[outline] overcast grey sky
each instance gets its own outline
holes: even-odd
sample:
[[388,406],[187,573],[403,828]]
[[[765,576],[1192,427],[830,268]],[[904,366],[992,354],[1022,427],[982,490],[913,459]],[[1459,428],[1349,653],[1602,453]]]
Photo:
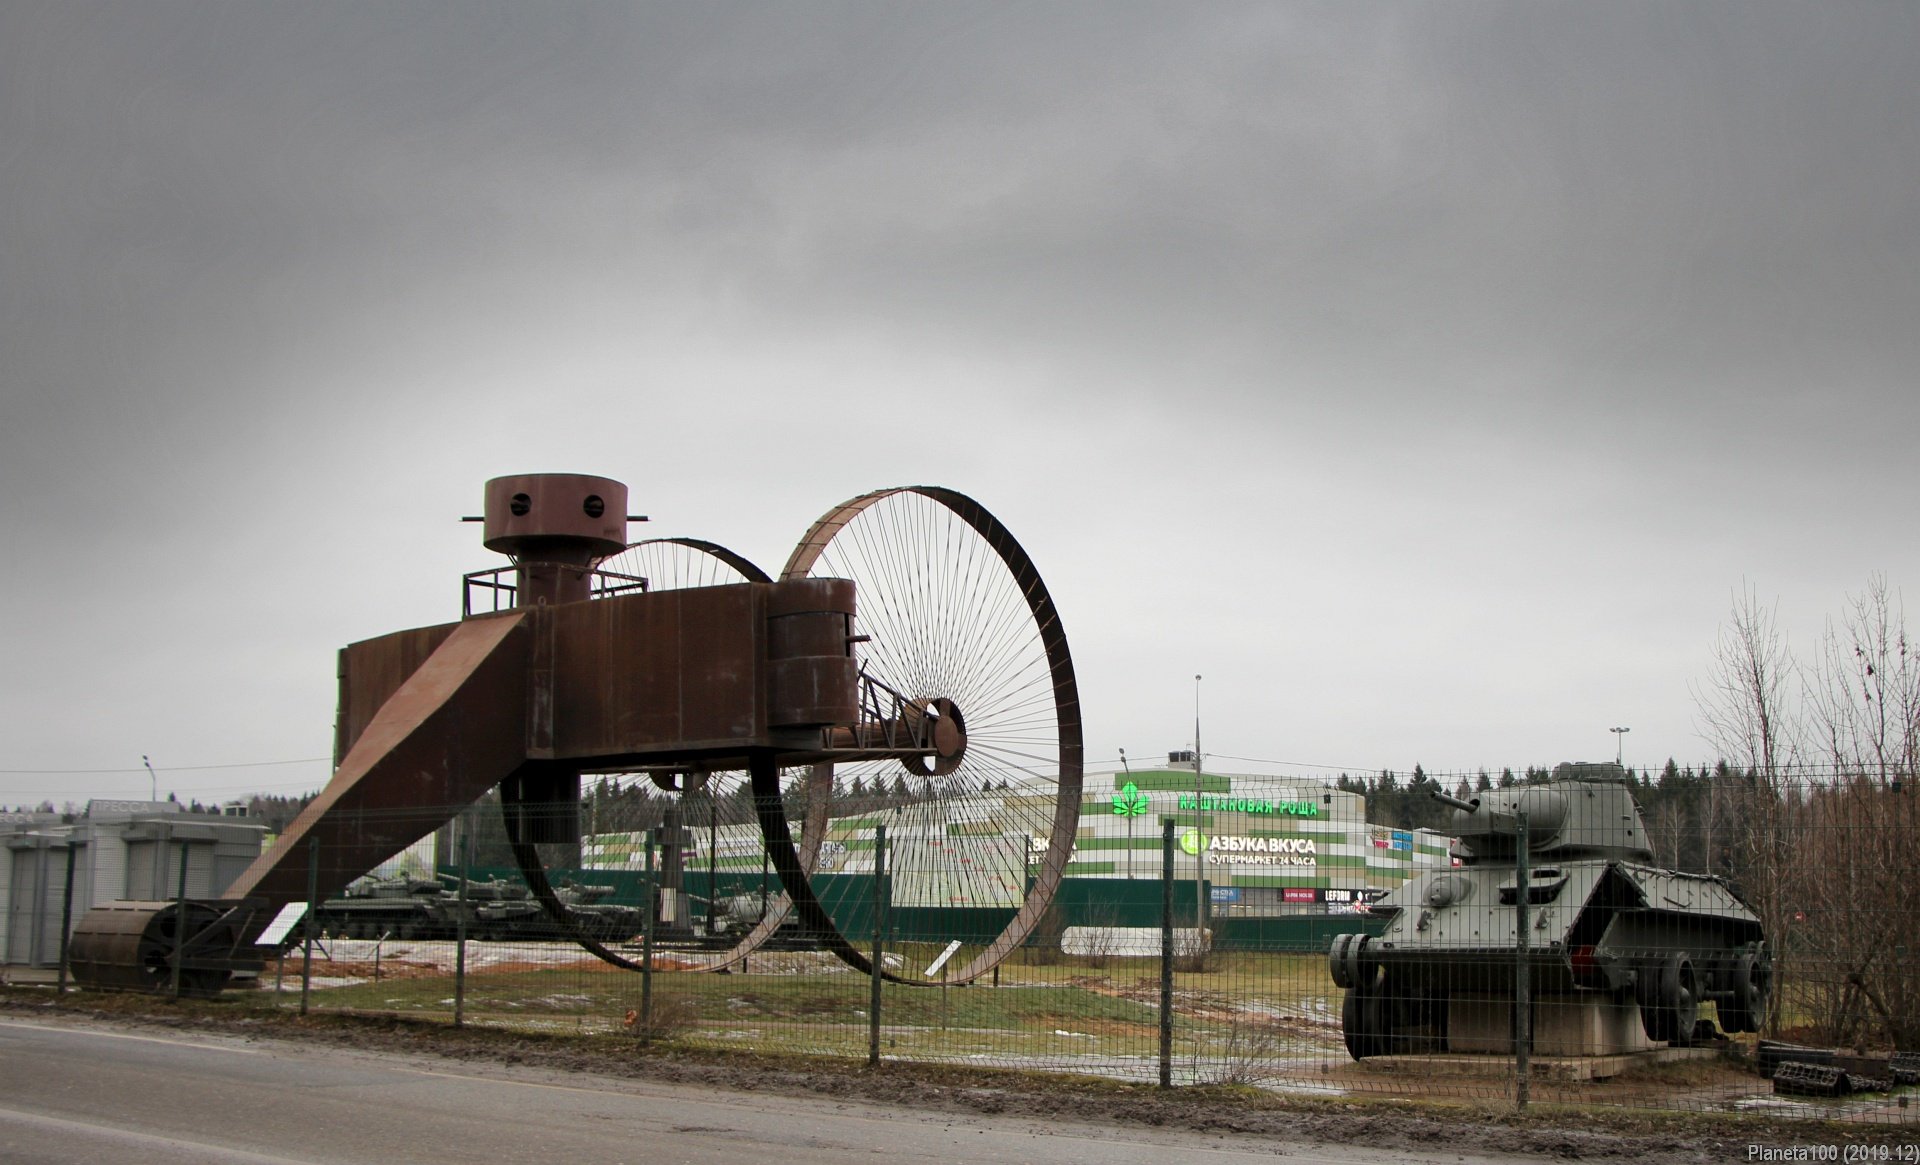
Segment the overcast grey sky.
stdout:
[[1608,756],[1623,725],[1629,763],[1706,760],[1692,695],[1735,590],[1750,583],[1806,647],[1872,571],[1919,586],[1914,440],[1920,421],[1920,6],[1885,3],[542,4],[53,2],[0,3],[0,771],[0,804],[146,794],[145,753],[182,797],[315,789],[326,777],[338,646],[458,615],[460,572],[495,564],[470,525],[486,477],[537,470],[599,473],[626,481],[651,533],[709,537],[775,569],[819,512],[868,488],[934,482],[978,497],[1027,545],[1059,602],[1078,665],[1092,767],[1189,745],[1200,684],[1205,748],[1221,771],[1466,770]]

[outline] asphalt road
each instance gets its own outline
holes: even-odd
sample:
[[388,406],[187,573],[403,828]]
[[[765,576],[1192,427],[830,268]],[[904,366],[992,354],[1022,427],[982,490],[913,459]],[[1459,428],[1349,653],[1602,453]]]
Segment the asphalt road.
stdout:
[[1513,1160],[1447,1150],[1431,1154],[927,1111],[497,1066],[478,1066],[382,1052],[356,1052],[284,1041],[126,1031],[98,1021],[0,1022],[0,1162],[29,1165],[130,1161],[145,1165],[480,1163],[768,1163],[772,1165],[847,1165],[864,1161],[1134,1165],[1226,1165],[1285,1157],[1300,1163],[1471,1163]]

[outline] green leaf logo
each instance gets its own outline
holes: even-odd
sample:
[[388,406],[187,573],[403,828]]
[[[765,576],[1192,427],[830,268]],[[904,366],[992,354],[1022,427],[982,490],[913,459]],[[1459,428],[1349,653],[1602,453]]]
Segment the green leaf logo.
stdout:
[[1145,815],[1149,806],[1149,799],[1139,791],[1134,783],[1128,782],[1112,797],[1113,813],[1118,816],[1129,817]]
[[1190,828],[1184,831],[1180,839],[1181,848],[1188,854],[1197,856],[1205,845],[1205,839],[1199,830]]

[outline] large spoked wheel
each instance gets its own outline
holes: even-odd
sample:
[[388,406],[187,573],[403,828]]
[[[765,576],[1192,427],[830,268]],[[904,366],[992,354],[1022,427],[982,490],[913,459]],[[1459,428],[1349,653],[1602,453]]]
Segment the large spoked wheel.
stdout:
[[[1031,559],[1001,523],[971,498],[944,488],[917,486],[878,491],[847,501],[817,521],[783,569],[782,578],[841,577],[856,582],[856,631],[867,639],[856,647],[863,674],[924,711],[957,726],[961,747],[936,757],[838,763],[834,775],[834,817],[850,818],[843,869],[851,873],[873,870],[865,823],[885,824],[892,909],[936,908],[918,916],[918,934],[949,920],[962,949],[947,965],[946,981],[967,982],[992,969],[1031,935],[1052,901],[1074,846],[1082,791],[1083,744],[1075,675],[1058,612]],[[1013,913],[997,933],[964,929],[957,920],[997,917],[992,908]],[[850,964],[868,969],[844,940],[832,945]],[[797,900],[815,891],[801,878],[787,889]],[[817,825],[805,822],[801,838],[813,839]]]
[[[636,853],[641,832],[660,823],[656,820],[632,818],[635,805],[651,805],[651,797],[634,795],[667,789],[678,794],[680,823],[713,853],[723,828],[731,835],[754,820],[744,772],[704,774],[705,779],[694,783],[681,774],[663,782],[632,774],[595,774],[592,827],[603,848],[621,846]],[[747,558],[713,542],[690,538],[656,538],[634,543],[598,564],[593,592],[595,599],[676,589],[771,581],[766,572]],[[616,967],[638,970],[638,965],[609,950],[574,922],[552,888],[536,848],[519,837],[512,798],[516,782],[504,784],[509,838],[523,877],[551,920],[584,949]],[[735,968],[777,931],[792,909],[785,895],[763,895],[758,921],[738,931],[738,940],[730,948],[706,954],[676,954],[677,963],[694,963],[709,971]],[[797,784],[798,797],[809,797],[832,778],[829,769],[824,775]],[[795,858],[810,875],[819,848],[797,846]],[[689,869],[718,872],[718,864],[694,862]],[[706,910],[710,926],[720,907],[710,900]],[[824,823],[826,797],[820,794],[818,816]],[[728,854],[730,871],[739,867],[738,855]]]

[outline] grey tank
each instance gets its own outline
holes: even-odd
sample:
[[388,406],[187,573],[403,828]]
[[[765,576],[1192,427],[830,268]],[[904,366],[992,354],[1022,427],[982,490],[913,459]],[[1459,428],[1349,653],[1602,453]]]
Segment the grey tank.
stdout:
[[1337,935],[1328,956],[1335,985],[1346,990],[1342,1013],[1344,1041],[1355,1059],[1406,1051],[1447,1049],[1454,1000],[1512,999],[1518,987],[1518,813],[1527,816],[1529,993],[1536,1001],[1637,1005],[1647,1041],[1683,1046],[1696,1040],[1701,1004],[1715,1002],[1719,1025],[1728,1031],[1755,1031],[1766,1013],[1772,966],[1759,918],[1720,878],[1655,867],[1644,824],[1619,765],[1560,764],[1548,783],[1488,791],[1470,802],[1440,795],[1453,808],[1450,827],[1458,865],[1418,875],[1371,908],[1388,922],[1380,935]]

